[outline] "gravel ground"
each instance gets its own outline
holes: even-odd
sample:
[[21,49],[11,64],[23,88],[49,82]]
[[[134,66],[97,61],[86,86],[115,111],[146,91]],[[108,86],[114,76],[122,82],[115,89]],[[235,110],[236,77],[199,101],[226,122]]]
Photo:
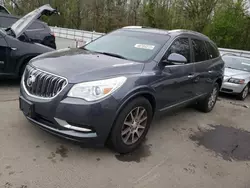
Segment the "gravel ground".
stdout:
[[228,96],[221,96],[214,110],[207,114],[201,113],[191,108],[186,108],[163,116],[154,121],[146,140],[142,147],[132,154],[123,156],[117,154],[106,148],[86,148],[80,145],[56,137],[45,132],[29,123],[18,109],[19,81],[0,81],[0,117],[1,121],[0,132],[0,188],[67,188],[71,187],[80,188],[143,188],[168,188],[172,187],[183,188],[209,188],[213,187],[238,188],[250,188],[250,152],[249,148],[250,138],[249,134],[250,128],[250,118],[249,113],[250,97],[244,103]]

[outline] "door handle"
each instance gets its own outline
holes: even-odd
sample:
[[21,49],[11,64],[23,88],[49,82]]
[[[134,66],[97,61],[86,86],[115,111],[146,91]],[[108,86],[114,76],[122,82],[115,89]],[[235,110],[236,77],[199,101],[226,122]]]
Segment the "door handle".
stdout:
[[210,71],[207,72],[210,73],[210,74],[214,72],[215,71],[210,70]]
[[188,78],[192,78],[196,75],[193,74],[190,74],[189,73]]

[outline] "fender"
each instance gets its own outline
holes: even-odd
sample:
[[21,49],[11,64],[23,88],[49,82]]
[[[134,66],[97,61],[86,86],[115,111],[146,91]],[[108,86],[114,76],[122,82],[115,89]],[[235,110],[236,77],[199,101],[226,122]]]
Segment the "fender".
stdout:
[[150,87],[145,85],[146,86],[142,86],[135,88],[131,91],[124,97],[119,105],[119,107],[117,111],[116,112],[116,116],[117,116],[127,103],[132,99],[138,96],[146,95],[150,95],[153,99],[155,104],[155,109],[157,109],[155,94],[155,90],[154,89]]
[[23,56],[17,60],[17,64],[15,72],[18,76],[20,69],[24,63],[29,63],[25,60],[29,60],[29,61],[33,58],[39,55],[40,54],[35,54],[37,53],[33,54],[27,54]]

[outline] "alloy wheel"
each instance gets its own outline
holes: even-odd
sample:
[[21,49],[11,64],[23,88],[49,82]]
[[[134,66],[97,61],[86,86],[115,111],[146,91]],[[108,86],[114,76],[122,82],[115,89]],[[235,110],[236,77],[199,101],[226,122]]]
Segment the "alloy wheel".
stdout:
[[146,109],[143,107],[137,107],[135,108],[129,112],[125,119],[121,132],[122,141],[127,145],[131,145],[135,143],[140,139],[144,132],[146,128],[148,118]]
[[208,104],[209,109],[212,109],[216,102],[218,93],[218,89],[215,87],[212,92],[209,99]]
[[250,87],[246,86],[243,91],[242,96],[242,97],[244,100],[247,96],[249,92],[249,88]]

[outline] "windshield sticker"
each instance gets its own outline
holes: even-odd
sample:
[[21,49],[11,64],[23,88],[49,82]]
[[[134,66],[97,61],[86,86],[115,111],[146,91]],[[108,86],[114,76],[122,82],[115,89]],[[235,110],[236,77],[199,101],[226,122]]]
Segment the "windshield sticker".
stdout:
[[243,65],[250,66],[250,64],[242,62],[241,64]]
[[113,67],[127,66],[137,64],[139,63],[134,63],[133,62],[129,63],[117,64],[113,65]]
[[137,44],[133,47],[143,49],[152,50],[156,47],[152,45],[142,44]]

